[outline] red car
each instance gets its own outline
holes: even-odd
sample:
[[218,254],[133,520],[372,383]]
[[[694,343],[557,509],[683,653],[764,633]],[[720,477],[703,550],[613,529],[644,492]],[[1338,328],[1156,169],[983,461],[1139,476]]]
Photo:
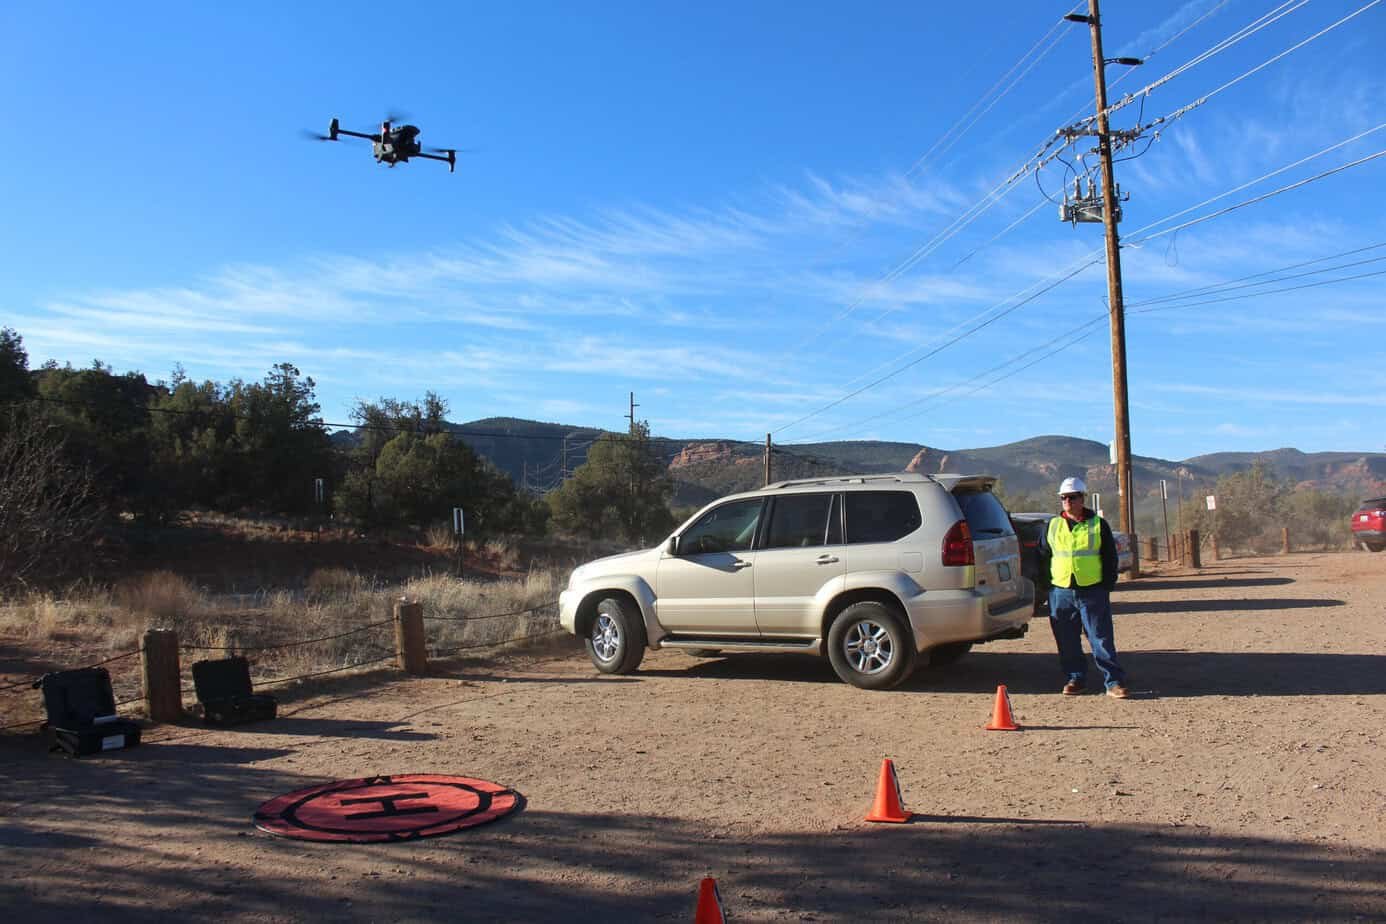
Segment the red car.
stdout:
[[1366,498],[1353,515],[1351,524],[1354,541],[1364,549],[1375,552],[1382,551],[1386,546],[1386,497]]

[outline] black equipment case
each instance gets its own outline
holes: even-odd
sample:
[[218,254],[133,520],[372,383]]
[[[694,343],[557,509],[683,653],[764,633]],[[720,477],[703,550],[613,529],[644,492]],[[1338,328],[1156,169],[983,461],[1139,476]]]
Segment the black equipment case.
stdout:
[[198,661],[191,666],[197,698],[203,707],[204,720],[208,723],[225,726],[276,718],[278,701],[271,695],[253,693],[248,659],[238,656],[224,659]]
[[109,674],[105,668],[93,667],[45,674],[36,685],[42,689],[47,716],[46,728],[54,749],[76,757],[132,747],[140,744],[140,728],[135,722],[117,717],[115,701]]

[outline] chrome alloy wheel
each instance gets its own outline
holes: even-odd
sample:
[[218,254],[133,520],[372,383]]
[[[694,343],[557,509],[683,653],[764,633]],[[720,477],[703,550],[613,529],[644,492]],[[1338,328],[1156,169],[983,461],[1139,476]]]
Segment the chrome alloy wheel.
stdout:
[[886,628],[878,623],[868,620],[861,620],[850,627],[843,639],[843,651],[848,662],[855,671],[864,674],[877,674],[887,669],[895,658],[894,642]]
[[591,634],[591,640],[594,653],[598,658],[604,662],[612,661],[617,655],[621,640],[620,628],[611,615],[604,612],[599,612],[594,622]]

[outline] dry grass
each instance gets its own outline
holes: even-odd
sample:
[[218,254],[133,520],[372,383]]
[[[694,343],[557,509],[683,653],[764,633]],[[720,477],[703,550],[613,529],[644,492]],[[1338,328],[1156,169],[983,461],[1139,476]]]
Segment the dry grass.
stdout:
[[[521,647],[557,628],[554,601],[566,573],[548,569],[510,580],[463,580],[441,575],[418,578],[399,585],[374,585],[356,572],[334,568],[312,572],[302,593],[281,590],[217,598],[167,570],[127,578],[108,590],[84,585],[64,595],[36,594],[0,607],[0,632],[46,652],[49,659],[75,668],[138,647],[145,628],[173,628],[184,646],[201,646],[183,651],[184,672],[197,660],[222,658],[235,651],[248,655],[258,682],[334,669],[394,653],[392,606],[403,596],[423,604],[429,651],[439,657],[462,647],[482,655],[503,647]],[[126,660],[114,674],[119,699],[138,695],[138,660]],[[382,623],[367,630],[353,631],[373,623]]]
[[455,549],[456,543],[456,536],[451,525],[446,523],[435,523],[426,529],[424,535],[426,548],[439,551],[449,551]]
[[175,628],[188,619],[194,618],[207,602],[199,589],[187,580],[169,571],[156,571],[118,582],[112,590],[112,597],[119,606],[147,625]]

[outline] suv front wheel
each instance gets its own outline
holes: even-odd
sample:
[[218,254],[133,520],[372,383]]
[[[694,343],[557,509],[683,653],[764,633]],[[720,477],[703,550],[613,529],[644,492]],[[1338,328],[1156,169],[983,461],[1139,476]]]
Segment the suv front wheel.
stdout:
[[646,644],[645,627],[638,613],[629,602],[617,597],[608,597],[598,601],[595,614],[584,642],[586,650],[594,666],[602,673],[623,674],[633,672],[641,662]]
[[916,654],[912,639],[901,617],[886,605],[876,601],[862,601],[847,607],[834,621],[828,634],[828,655],[834,670],[842,680],[860,688],[877,690],[893,687],[908,677],[912,670]]

